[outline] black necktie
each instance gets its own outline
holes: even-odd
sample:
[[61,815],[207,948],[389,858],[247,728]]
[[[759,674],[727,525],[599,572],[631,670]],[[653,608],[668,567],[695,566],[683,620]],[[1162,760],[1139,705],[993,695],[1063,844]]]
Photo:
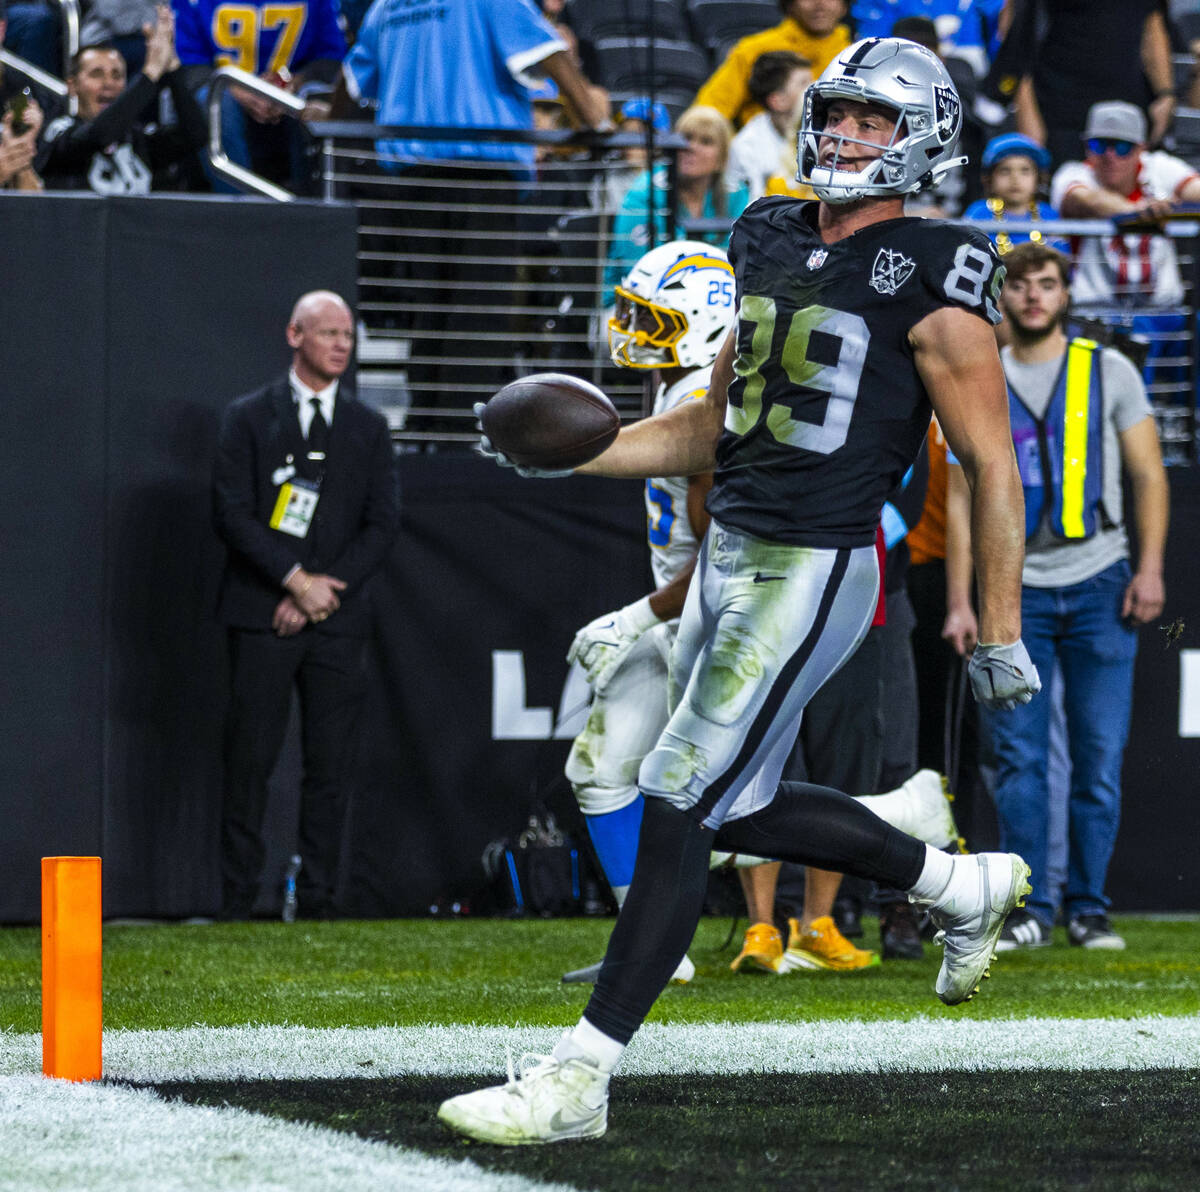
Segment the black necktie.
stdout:
[[320,399],[314,396],[310,401],[313,412],[309,427],[307,439],[309,453],[326,453],[329,427],[322,411]]

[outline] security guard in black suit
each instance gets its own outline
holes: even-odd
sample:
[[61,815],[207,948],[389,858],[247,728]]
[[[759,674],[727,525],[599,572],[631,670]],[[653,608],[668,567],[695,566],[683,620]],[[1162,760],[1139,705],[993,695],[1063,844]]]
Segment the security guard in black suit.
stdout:
[[334,292],[316,291],[299,298],[286,330],[294,361],[288,375],[233,402],[223,416],[213,482],[215,527],[229,550],[217,613],[229,632],[232,692],[225,747],[226,773],[221,832],[224,919],[248,918],[257,895],[265,851],[262,833],[268,779],[283,745],[293,684],[300,698],[304,774],[301,793],[299,850],[303,862],[297,884],[300,914],[319,918],[331,915],[365,691],[365,643],[372,627],[366,581],[385,559],[399,526],[399,496],[387,421],[339,384],[353,351],[354,324],[347,304]]

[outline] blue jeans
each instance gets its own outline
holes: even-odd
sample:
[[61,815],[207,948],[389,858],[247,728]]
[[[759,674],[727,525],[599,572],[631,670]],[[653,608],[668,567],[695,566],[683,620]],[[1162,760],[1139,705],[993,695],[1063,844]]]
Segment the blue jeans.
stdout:
[[[1103,890],[1119,824],[1121,767],[1129,728],[1137,631],[1120,620],[1121,602],[1132,571],[1124,559],[1083,583],[1057,589],[1022,588],[1022,638],[1044,682],[1048,683],[1057,659],[1062,671],[1071,771],[1068,823],[1069,845],[1067,882],[1063,903],[1067,917],[1107,911],[1109,904]],[[1027,908],[1048,927],[1054,921],[1059,892],[1049,887],[1049,755],[1051,698],[1045,689],[1028,704],[1014,710],[988,713],[997,759],[996,805],[1000,823],[1002,848],[1020,853],[1031,867],[1033,891]]]

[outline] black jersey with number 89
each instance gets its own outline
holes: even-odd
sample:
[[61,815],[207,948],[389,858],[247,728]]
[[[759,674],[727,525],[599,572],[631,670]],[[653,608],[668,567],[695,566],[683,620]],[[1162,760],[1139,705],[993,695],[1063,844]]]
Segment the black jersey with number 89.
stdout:
[[817,204],[771,197],[753,204],[735,224],[728,253],[736,275],[738,305],[737,354],[708,510],[719,523],[767,539],[818,547],[862,546],[873,542],[881,507],[917,455],[930,421],[930,405],[908,337],[912,327],[941,306],[960,306],[995,324],[1004,270],[989,240],[977,231],[930,220],[903,217],[871,225],[834,244],[825,245],[816,230]]

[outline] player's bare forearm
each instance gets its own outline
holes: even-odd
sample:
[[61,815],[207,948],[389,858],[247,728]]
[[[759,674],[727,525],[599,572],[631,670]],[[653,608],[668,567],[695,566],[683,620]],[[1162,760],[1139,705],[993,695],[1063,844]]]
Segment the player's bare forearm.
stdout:
[[1019,476],[1010,448],[1007,459],[1000,457],[969,467],[964,464],[964,473],[971,490],[972,557],[977,578],[979,609],[979,641],[989,644],[1007,644],[1017,641],[1021,634],[1021,579],[1024,556],[1024,500]]
[[1020,637],[1020,592],[1024,550],[1024,500],[1013,448],[1004,377],[992,332],[984,321],[959,308],[945,307],[924,318],[910,333],[915,360],[949,445],[961,465],[971,494],[971,539],[974,567],[978,582],[980,641],[989,644],[1009,644]]
[[655,476],[690,476],[713,470],[717,443],[723,427],[728,383],[731,379],[734,337],[731,333],[716,359],[708,393],[703,400],[685,402],[667,411],[622,428],[613,444],[596,458],[576,469],[578,473],[620,478],[647,478]]

